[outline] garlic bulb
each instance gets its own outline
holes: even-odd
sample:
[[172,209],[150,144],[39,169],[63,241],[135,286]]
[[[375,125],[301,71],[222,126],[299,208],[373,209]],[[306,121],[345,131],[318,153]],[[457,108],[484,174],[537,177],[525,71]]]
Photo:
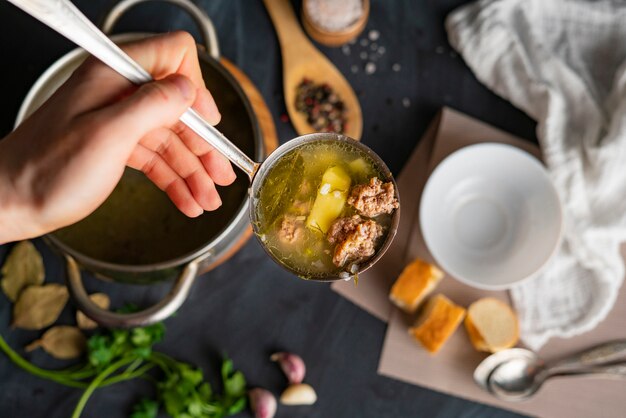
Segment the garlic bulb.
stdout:
[[301,383],[299,384],[293,384],[287,387],[287,388],[282,394],[280,398],[280,402],[285,405],[311,405],[315,403],[317,399],[316,391],[308,384]]
[[255,418],[273,418],[276,412],[277,407],[277,403],[276,399],[272,393],[265,389],[260,388],[256,388],[249,391],[248,394],[251,408],[254,414]]
[[278,362],[282,370],[286,376],[290,384],[295,384],[302,383],[305,377],[306,369],[304,362],[301,357],[295,354],[286,352],[278,352],[273,354],[270,358],[273,361]]

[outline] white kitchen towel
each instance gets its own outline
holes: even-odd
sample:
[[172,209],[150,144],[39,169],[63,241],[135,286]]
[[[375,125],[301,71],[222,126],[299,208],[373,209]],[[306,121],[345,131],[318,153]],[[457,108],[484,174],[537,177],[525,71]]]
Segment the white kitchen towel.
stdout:
[[565,218],[563,245],[548,265],[536,278],[512,289],[511,294],[520,318],[523,341],[532,348],[538,349],[551,337],[569,337],[590,330],[603,320],[612,307],[624,275],[624,265],[619,252],[620,243],[626,239],[626,55],[626,1],[514,0],[482,0],[457,9],[448,16],[446,23],[450,43],[461,55],[480,81],[538,121],[537,134],[546,164],[562,200]]

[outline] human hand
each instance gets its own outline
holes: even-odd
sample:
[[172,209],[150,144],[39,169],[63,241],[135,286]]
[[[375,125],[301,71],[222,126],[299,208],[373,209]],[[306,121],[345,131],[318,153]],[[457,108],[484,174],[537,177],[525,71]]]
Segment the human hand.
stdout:
[[194,39],[186,32],[175,32],[127,44],[121,48],[150,73],[156,81],[137,87],[94,58],[89,58],[45,104],[0,143],[0,243],[37,236],[73,223],[85,217],[103,203],[120,179],[126,165],[142,171],[161,189],[166,192],[174,204],[187,216],[196,217],[204,211],[216,210],[222,204],[214,185],[230,185],[236,177],[229,161],[177,119],[190,105],[212,124],[218,124],[220,116],[214,101],[203,82]]

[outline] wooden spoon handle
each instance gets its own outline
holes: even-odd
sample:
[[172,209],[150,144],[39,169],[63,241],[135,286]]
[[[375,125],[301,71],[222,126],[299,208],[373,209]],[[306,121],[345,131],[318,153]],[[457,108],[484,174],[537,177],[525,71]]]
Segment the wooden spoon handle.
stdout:
[[264,0],[264,4],[267,9],[276,31],[283,55],[283,61],[288,57],[296,57],[303,53],[303,48],[307,48],[310,44],[299,23],[296,15],[289,1],[290,0]]

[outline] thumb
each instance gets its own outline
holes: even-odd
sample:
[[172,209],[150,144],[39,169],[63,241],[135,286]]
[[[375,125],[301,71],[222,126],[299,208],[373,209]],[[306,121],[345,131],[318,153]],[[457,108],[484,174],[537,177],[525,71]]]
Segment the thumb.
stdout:
[[182,75],[172,74],[163,79],[142,85],[130,96],[100,111],[97,118],[106,132],[104,136],[123,135],[123,137],[135,139],[135,143],[148,133],[157,128],[174,124],[187,108],[193,104],[197,93],[197,89],[191,80]]

